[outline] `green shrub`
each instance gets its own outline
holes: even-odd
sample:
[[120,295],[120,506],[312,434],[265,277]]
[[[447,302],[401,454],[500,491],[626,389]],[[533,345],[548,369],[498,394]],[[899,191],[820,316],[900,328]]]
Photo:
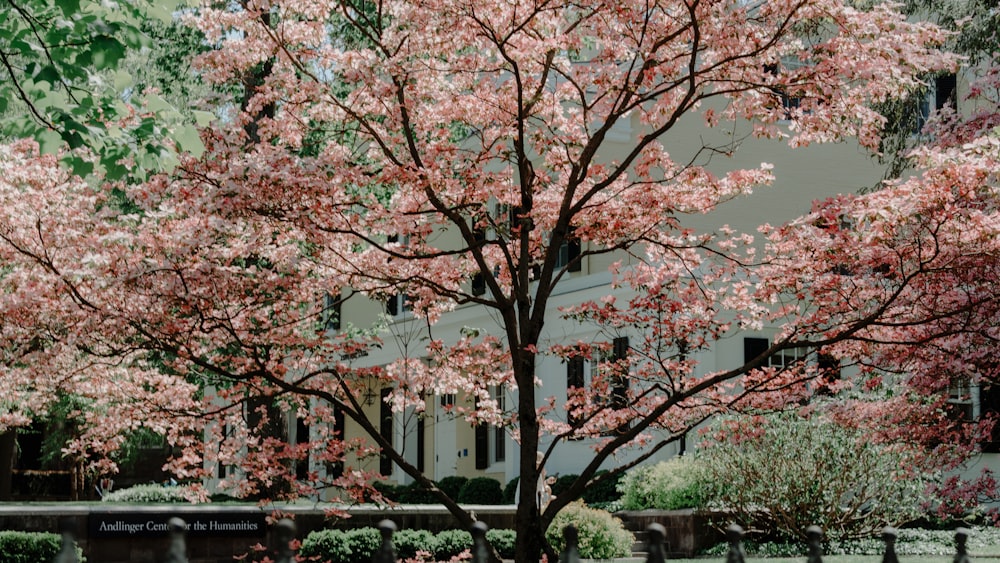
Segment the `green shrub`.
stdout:
[[449,476],[441,479],[438,483],[438,488],[448,496],[449,498],[457,500],[459,493],[469,478],[462,476]]
[[503,495],[501,490],[499,481],[495,479],[487,477],[477,477],[468,480],[462,487],[458,495],[458,502],[462,503],[473,504],[495,505],[502,504],[503,500]]
[[445,530],[436,534],[434,545],[434,555],[438,561],[446,561],[466,550],[470,550],[473,546],[473,539],[470,532],[463,530]]
[[618,489],[621,493],[621,508],[625,510],[641,510],[648,509],[673,510],[703,507],[706,501],[703,493],[705,474],[700,463],[690,455],[683,455],[656,464],[636,467],[625,474],[619,482]]
[[606,511],[587,507],[580,500],[566,506],[556,515],[546,532],[546,539],[560,553],[566,548],[562,529],[569,525],[574,525],[579,533],[578,551],[581,558],[594,559],[608,559],[629,556],[635,540],[633,534],[624,528],[623,522]]
[[401,503],[416,504],[438,504],[439,500],[430,492],[415,482],[402,487],[398,489],[398,494],[397,501]]
[[[8,531],[0,531],[0,561],[7,563],[35,563],[53,561],[61,549],[61,535],[53,533]],[[82,550],[77,549],[78,558],[82,558]]]
[[379,481],[372,483],[372,487],[377,491],[388,501],[399,502],[402,487],[392,483]]
[[[610,503],[619,500],[621,495],[618,491],[618,484],[621,480],[624,474],[620,473],[614,477],[594,485],[589,486],[583,491],[582,498],[585,503],[591,506],[600,503]],[[600,470],[594,477],[599,478],[608,472],[605,470]]]
[[516,494],[517,495],[519,480],[519,476],[516,476],[507,483],[503,490],[503,504],[517,504]]
[[303,540],[298,553],[305,560],[315,558],[319,561],[334,563],[352,563],[356,561],[370,561],[380,546],[382,540],[380,531],[371,527],[349,530],[320,530],[312,532]]
[[436,536],[427,530],[404,529],[396,532],[393,536],[393,543],[396,549],[397,557],[401,559],[410,559],[416,557],[417,551],[424,551],[433,554],[436,546]]
[[329,563],[350,563],[353,559],[353,554],[346,533],[341,530],[335,530],[325,529],[311,532],[303,539],[298,553],[302,558],[307,559],[314,557]]
[[[351,563],[359,561],[370,561],[382,542],[380,531],[371,527],[349,530],[322,530],[311,532],[302,542],[299,553],[302,559],[333,563]],[[393,535],[393,542],[399,557],[405,559],[414,557],[418,551],[425,551],[434,555],[437,560],[448,560],[473,546],[471,533],[461,530],[447,530],[435,535],[423,530],[402,530]],[[514,556],[516,533],[512,530],[488,530],[486,536],[487,540],[503,558],[510,559]]]
[[565,492],[580,476],[576,474],[567,474],[565,475],[558,476],[551,486],[551,493],[553,497],[559,496]]
[[488,542],[498,553],[501,558],[506,559],[514,559],[516,540],[516,531],[507,529],[491,529],[486,532],[486,538]]
[[189,489],[185,486],[169,486],[157,484],[141,484],[108,493],[103,496],[102,501],[107,502],[143,503],[182,503],[189,502]]
[[875,536],[886,524],[897,526],[919,515],[928,476],[908,469],[914,467],[914,452],[902,444],[880,443],[858,429],[844,427],[830,421],[819,411],[813,411],[808,417],[794,412],[747,418],[723,418],[716,422],[708,435],[716,441],[705,444],[699,451],[698,457],[706,471],[705,489],[712,506],[725,510],[744,527],[788,539],[804,539],[804,532],[809,525],[819,525],[830,541]]

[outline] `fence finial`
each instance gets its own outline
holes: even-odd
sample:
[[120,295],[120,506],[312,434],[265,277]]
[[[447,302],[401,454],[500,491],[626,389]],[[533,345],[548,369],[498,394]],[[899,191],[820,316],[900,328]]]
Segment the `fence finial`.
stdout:
[[79,563],[79,559],[77,554],[75,537],[76,531],[76,522],[70,518],[62,518],[59,523],[59,527],[61,535],[61,549],[53,561],[53,563]]
[[186,552],[185,534],[187,527],[185,521],[178,517],[173,517],[168,520],[168,528],[170,536],[170,544],[166,555],[164,559],[164,563],[188,563]]
[[958,527],[955,532],[955,536],[956,554],[953,560],[953,563],[970,563],[971,560],[968,555],[966,546],[968,538],[970,534],[970,529],[963,527]]
[[578,551],[578,546],[579,534],[576,527],[571,524],[563,528],[563,535],[566,543],[564,550],[559,559],[559,563],[579,563],[580,559]]
[[882,563],[899,563],[899,560],[895,550],[895,545],[898,533],[896,529],[890,526],[886,526],[882,532],[882,538],[885,544],[885,551],[883,556]]
[[486,538],[486,534],[488,530],[488,525],[480,521],[476,521],[471,525],[470,532],[473,538],[472,559],[472,563],[488,563],[490,559],[490,549]]
[[397,528],[396,524],[392,521],[387,519],[379,522],[378,527],[382,536],[382,542],[380,547],[375,553],[373,557],[373,563],[396,563],[396,552],[392,541],[392,537]]
[[742,527],[735,523],[731,523],[727,528],[726,533],[727,540],[729,544],[729,549],[726,558],[726,563],[745,563],[745,554],[742,542],[744,535],[744,531]]
[[822,547],[821,543],[823,536],[823,531],[818,525],[811,525],[806,530],[808,549],[807,563],[822,563]]
[[275,525],[272,548],[275,554],[275,563],[294,563],[294,552],[290,544],[295,539],[296,531],[296,525],[290,518],[281,518]]
[[665,546],[666,528],[662,525],[658,523],[651,523],[646,529],[648,538],[647,549],[647,563],[666,563],[666,550]]

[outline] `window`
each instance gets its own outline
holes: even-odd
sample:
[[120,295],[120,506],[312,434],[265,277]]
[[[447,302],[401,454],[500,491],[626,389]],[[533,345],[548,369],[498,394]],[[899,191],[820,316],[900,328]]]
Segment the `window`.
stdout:
[[[841,378],[839,359],[823,353],[821,349],[816,354],[816,362],[819,372],[815,389],[815,395],[832,395],[831,387],[834,382]],[[778,351],[763,362],[763,367],[789,368],[807,361],[811,350],[806,347],[798,347]],[[767,352],[770,346],[769,339],[756,337],[744,337],[744,363],[747,364]]]
[[[808,354],[808,348],[802,347],[780,350],[769,357],[763,365],[782,368],[790,367],[805,360]],[[765,338],[753,337],[746,337],[744,340],[744,363],[749,363],[761,355],[767,352],[770,346],[769,340]]]
[[386,314],[392,317],[396,317],[401,316],[408,312],[412,311],[412,301],[407,293],[398,293],[389,297],[386,301]]
[[[482,422],[474,427],[475,437],[475,469],[487,469],[491,464],[505,461],[506,455],[506,434],[503,426],[493,426]],[[502,411],[505,407],[505,398],[503,388],[496,386],[490,388],[491,395],[497,402],[497,407]]]
[[[588,372],[591,377],[600,376],[609,378],[609,395],[603,405],[616,410],[627,408],[629,401],[628,395],[630,384],[627,361],[629,348],[629,340],[628,336],[616,337],[612,342],[610,350],[606,352],[591,366],[580,356],[571,357],[567,361],[567,390],[584,387],[588,384],[587,378]],[[571,426],[579,426],[582,422],[568,412],[568,421]],[[616,429],[620,431],[628,427]]]
[[920,133],[933,113],[948,107],[954,110],[957,106],[956,98],[957,78],[954,73],[936,76],[928,87],[926,95],[920,100],[915,133]]
[[[968,377],[952,383],[949,393],[948,403],[950,415],[956,421],[973,422],[981,420],[984,416],[995,417],[1000,413],[1000,386],[988,381],[983,381],[978,384],[972,383]],[[1000,423],[992,429],[991,434],[979,444],[984,453],[1000,453]]]
[[324,293],[323,299],[322,320],[322,326],[323,330],[332,331],[340,330],[341,326],[341,306],[342,300],[340,294],[335,295],[328,293]]
[[569,240],[563,242],[558,251],[555,267],[558,268],[568,267],[568,271],[573,272],[579,272],[582,268],[582,264],[579,258],[581,251],[581,243],[579,238],[571,234]]

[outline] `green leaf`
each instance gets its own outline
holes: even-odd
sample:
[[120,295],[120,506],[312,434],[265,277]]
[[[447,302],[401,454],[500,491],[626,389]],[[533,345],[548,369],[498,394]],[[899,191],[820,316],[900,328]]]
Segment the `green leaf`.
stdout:
[[55,4],[61,9],[64,15],[68,16],[72,16],[80,12],[80,0],[55,0]]
[[182,126],[174,136],[180,148],[196,157],[200,157],[204,152],[204,146],[199,135],[198,129],[192,126]]
[[61,137],[55,130],[44,130],[35,135],[42,153],[53,154],[58,152],[64,144]]
[[91,45],[91,55],[94,66],[99,70],[111,68],[115,66],[125,55],[125,46],[119,41],[113,37],[102,35],[95,38]]

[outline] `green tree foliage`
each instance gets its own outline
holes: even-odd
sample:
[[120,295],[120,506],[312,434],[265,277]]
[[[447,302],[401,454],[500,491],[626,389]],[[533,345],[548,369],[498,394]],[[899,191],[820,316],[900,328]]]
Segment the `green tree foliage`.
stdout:
[[899,444],[879,443],[859,430],[835,424],[819,414],[782,413],[766,416],[729,418],[718,421],[709,434],[710,439],[699,452],[699,459],[705,472],[704,487],[710,506],[723,510],[752,533],[804,539],[807,526],[819,524],[828,538],[837,540],[872,536],[887,525],[898,525],[914,519],[919,514],[928,475],[922,474],[913,458],[914,452]]
[[[134,79],[121,65],[130,52],[146,52],[173,42],[152,42],[144,30],[151,27],[143,23],[155,17],[168,23],[178,2],[107,0],[3,0],[0,24],[0,138],[35,138],[46,153],[66,150],[63,159],[81,177],[100,171],[112,179],[139,177],[174,163],[173,148],[198,152],[203,149],[194,125],[160,95],[136,92]],[[86,147],[96,158],[80,151]]]

